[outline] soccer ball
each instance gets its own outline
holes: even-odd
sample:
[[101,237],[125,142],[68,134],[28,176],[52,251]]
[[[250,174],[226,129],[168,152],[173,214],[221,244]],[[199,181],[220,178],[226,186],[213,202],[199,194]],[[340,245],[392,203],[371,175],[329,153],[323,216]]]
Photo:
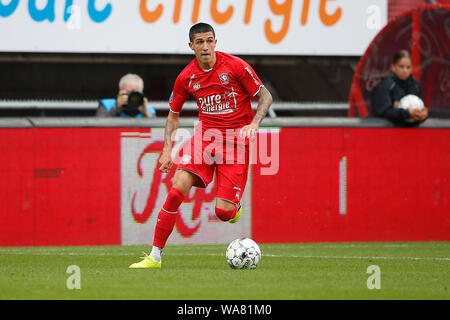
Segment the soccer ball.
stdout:
[[226,254],[226,258],[229,265],[232,269],[255,269],[258,265],[261,259],[261,252],[259,247],[256,242],[249,238],[242,238],[234,240],[230,243],[227,249]]
[[399,101],[398,108],[405,109],[407,110],[413,108],[423,109],[424,107],[424,102],[418,96],[410,94],[405,96]]

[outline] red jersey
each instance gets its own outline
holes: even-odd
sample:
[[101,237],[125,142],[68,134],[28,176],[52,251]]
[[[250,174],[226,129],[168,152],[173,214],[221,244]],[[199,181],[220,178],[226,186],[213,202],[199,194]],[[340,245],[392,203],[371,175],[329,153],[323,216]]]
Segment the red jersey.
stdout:
[[249,64],[237,57],[222,52],[216,51],[216,62],[213,68],[209,70],[202,70],[198,64],[196,59],[189,63],[176,79],[172,94],[169,101],[170,111],[177,113],[181,112],[182,106],[191,94],[196,99],[199,115],[199,119],[202,123],[202,128],[205,129],[215,128],[223,131],[226,129],[238,129],[250,123],[253,118],[253,113],[251,107],[251,97],[258,93],[263,84]]

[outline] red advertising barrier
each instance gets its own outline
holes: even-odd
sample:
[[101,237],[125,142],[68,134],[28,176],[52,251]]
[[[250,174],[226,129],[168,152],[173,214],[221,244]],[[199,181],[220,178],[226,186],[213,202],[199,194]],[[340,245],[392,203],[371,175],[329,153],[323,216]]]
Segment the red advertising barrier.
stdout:
[[256,167],[253,171],[253,208],[252,235],[256,242],[322,242],[345,241],[411,241],[450,240],[450,130],[438,129],[419,130],[415,129],[359,128],[281,128],[280,133],[280,161],[278,174],[273,176],[259,175]]
[[[450,240],[450,129],[333,128],[281,128],[277,133],[280,146],[270,145],[271,159],[279,158],[278,171],[266,170],[264,176],[260,170],[269,166],[258,164],[252,166],[249,188],[250,194],[247,211],[251,211],[251,236],[258,242],[395,241]],[[123,201],[131,197],[121,189],[124,184],[123,161],[131,161],[129,167],[135,171],[137,160],[127,160],[127,154],[121,154],[121,136],[124,132],[143,131],[149,136],[149,129],[117,128],[37,128],[0,129],[0,246],[82,245],[111,245],[124,243],[121,213],[125,212]],[[202,223],[209,220],[212,208],[200,214],[206,215]],[[140,148],[141,143],[126,138]],[[131,221],[129,227],[133,230],[137,225]],[[151,240],[152,235],[145,232],[144,236]],[[146,182],[153,179],[142,174]]]
[[1,213],[0,236],[0,245],[7,246],[76,245],[97,245],[120,244],[119,152],[119,128],[27,128],[23,129],[0,129],[0,209]]

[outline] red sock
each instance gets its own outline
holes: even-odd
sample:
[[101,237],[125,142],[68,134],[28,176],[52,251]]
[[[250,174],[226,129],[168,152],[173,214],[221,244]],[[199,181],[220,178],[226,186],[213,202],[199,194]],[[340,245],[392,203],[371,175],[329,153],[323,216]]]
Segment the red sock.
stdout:
[[160,248],[164,248],[165,245],[168,238],[172,232],[178,215],[178,209],[184,199],[184,195],[176,188],[172,187],[170,190],[165,202],[158,216],[158,220],[156,225],[155,230],[153,245]]
[[236,208],[233,210],[229,211],[218,208],[217,207],[215,208],[216,216],[223,221],[228,221],[234,217],[236,213],[237,209],[237,205]]

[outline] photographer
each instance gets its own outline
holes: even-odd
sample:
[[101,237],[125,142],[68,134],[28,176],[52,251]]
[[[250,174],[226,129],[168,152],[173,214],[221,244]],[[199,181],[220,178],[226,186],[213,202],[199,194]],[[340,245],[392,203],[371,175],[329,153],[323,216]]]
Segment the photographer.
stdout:
[[100,100],[98,108],[96,112],[96,116],[101,117],[134,117],[138,118],[145,117],[149,118],[151,117],[155,117],[156,113],[154,108],[148,105],[148,100],[143,94],[144,83],[141,77],[135,74],[128,73],[122,77],[119,82],[119,90],[117,98],[104,99]]

